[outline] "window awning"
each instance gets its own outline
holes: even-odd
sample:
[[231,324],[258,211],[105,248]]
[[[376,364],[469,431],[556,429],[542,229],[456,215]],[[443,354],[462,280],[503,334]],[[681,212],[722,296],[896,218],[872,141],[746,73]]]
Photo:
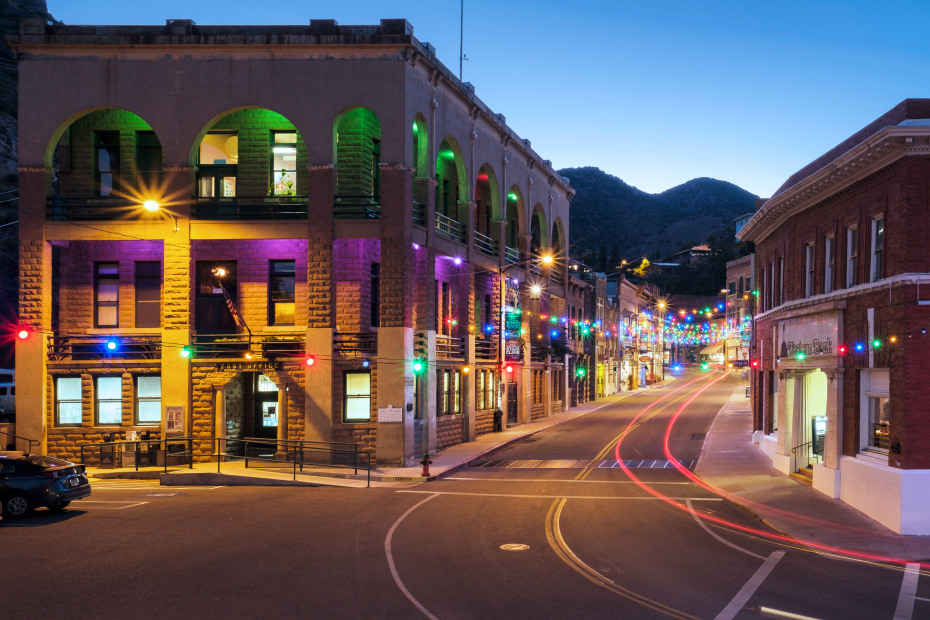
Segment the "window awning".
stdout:
[[707,346],[701,350],[700,355],[711,355],[723,353],[724,343],[714,343]]

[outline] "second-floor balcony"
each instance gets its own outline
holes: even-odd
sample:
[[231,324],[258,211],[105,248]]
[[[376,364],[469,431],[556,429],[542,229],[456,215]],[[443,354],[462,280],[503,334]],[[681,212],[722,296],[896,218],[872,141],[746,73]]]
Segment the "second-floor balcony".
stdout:
[[379,196],[366,195],[336,195],[334,198],[334,217],[338,219],[377,219],[381,217],[381,205]]
[[161,356],[162,345],[160,336],[136,335],[123,334],[116,336],[98,335],[64,336],[55,334],[48,339],[48,361],[102,361],[110,359],[139,360],[158,360]]
[[225,198],[196,198],[192,205],[191,214],[193,219],[210,220],[283,220],[306,219],[308,214],[308,200],[306,196],[275,196],[253,197],[238,196]]
[[462,242],[466,241],[466,229],[465,225],[452,218],[437,212],[435,215],[435,222],[436,230]]
[[498,256],[498,242],[485,234],[475,231],[474,236],[474,247],[480,252],[486,255],[494,257]]

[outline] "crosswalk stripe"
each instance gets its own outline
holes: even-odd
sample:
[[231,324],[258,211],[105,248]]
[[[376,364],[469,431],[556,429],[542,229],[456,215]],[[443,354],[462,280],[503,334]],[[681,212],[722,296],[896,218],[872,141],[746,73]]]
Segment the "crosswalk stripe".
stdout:
[[[599,461],[558,459],[547,459],[539,460],[523,459],[521,460],[499,460],[479,461],[472,464],[472,468],[531,469],[583,469],[587,467],[605,468],[609,469],[621,467],[615,459],[607,459]],[[644,459],[636,460],[623,460],[624,467],[631,469],[673,469],[677,466],[675,462],[662,459]],[[684,460],[677,462],[686,469],[692,470],[696,464],[696,460]]]

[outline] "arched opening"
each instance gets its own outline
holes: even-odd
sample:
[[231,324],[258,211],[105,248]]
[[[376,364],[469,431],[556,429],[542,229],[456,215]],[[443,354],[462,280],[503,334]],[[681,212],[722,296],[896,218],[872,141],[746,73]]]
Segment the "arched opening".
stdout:
[[538,203],[534,209],[531,222],[531,246],[530,250],[532,254],[539,255],[549,248],[548,227],[542,207]]
[[414,168],[413,191],[413,217],[415,224],[426,225],[427,183],[423,180],[429,176],[428,167],[429,156],[428,149],[428,132],[425,120],[421,114],[417,114],[413,122],[412,131],[412,159]]
[[515,260],[519,260],[519,238],[522,231],[522,217],[524,210],[524,203],[522,194],[517,186],[513,186],[508,193],[506,197],[506,209],[505,250],[509,258],[513,256]]
[[460,202],[460,196],[468,196],[462,155],[457,143],[450,138],[443,140],[437,153],[436,164],[436,179],[435,198],[436,226],[437,230],[461,241],[465,241],[466,233],[465,221],[467,213],[463,214],[463,208]]
[[76,118],[59,133],[57,140],[50,150],[50,157],[53,170],[49,211],[51,219],[66,220],[117,219],[140,214],[142,206],[148,200],[163,200],[165,190],[163,176],[163,154],[159,138],[148,124],[136,114],[122,109],[109,108],[90,111]]
[[497,256],[499,252],[499,227],[497,223],[500,214],[498,184],[493,171],[486,163],[480,169],[476,178],[474,199],[476,204],[475,217],[475,244],[478,250],[485,254],[492,256]]
[[381,155],[381,132],[380,121],[375,113],[365,107],[357,107],[348,110],[340,115],[334,124],[334,159],[336,166],[336,184],[335,211],[336,217],[380,217],[380,206],[381,178],[379,166]]
[[191,157],[197,168],[196,195],[191,215],[198,219],[286,219],[306,216],[307,181],[300,171],[306,168],[307,156],[304,141],[292,123],[278,113],[263,108],[247,108],[224,114],[204,129]]

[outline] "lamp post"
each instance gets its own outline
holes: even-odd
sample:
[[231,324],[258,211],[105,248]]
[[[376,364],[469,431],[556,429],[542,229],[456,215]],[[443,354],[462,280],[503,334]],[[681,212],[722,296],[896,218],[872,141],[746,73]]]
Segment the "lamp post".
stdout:
[[[536,260],[548,266],[553,264],[553,258],[551,254],[545,254],[538,257],[532,256],[498,267],[499,279],[500,308],[499,323],[498,362],[499,374],[498,388],[503,404],[502,408],[504,417],[509,418],[510,413],[504,389],[504,384],[506,361],[506,312],[506,273],[514,268]],[[511,368],[506,374],[513,373]]]

